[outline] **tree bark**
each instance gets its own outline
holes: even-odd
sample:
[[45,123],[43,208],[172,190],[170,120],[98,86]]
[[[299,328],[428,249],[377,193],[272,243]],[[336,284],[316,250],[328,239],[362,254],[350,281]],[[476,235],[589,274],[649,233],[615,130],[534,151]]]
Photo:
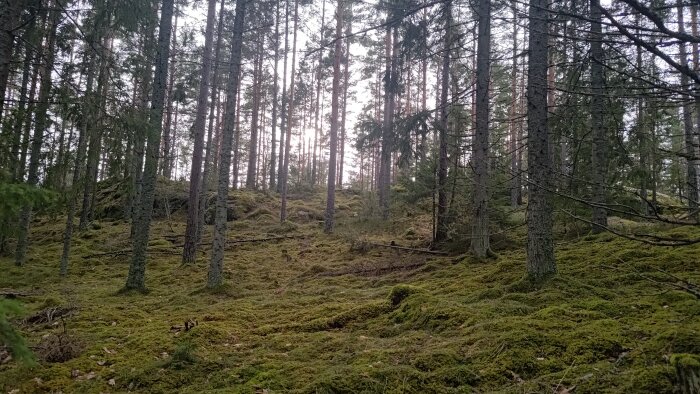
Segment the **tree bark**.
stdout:
[[[687,95],[684,99],[685,103],[682,108],[683,116],[685,151],[687,158],[686,185],[686,197],[688,201],[688,211],[691,218],[697,221],[699,216],[698,213],[698,202],[699,198],[698,187],[698,161],[695,159],[698,155],[696,147],[697,143],[694,131],[693,118],[693,106],[689,98],[692,96],[692,91],[689,78],[686,74],[681,73],[680,78],[681,84],[681,88]],[[684,10],[682,0],[677,0],[677,8],[678,28],[680,33],[685,33],[684,18]],[[679,44],[679,63],[684,68],[688,68],[688,60],[686,44],[682,40]]]
[[262,73],[263,69],[262,65],[263,61],[264,36],[258,38],[258,45],[256,57],[254,62],[252,94],[253,106],[252,104],[250,141],[246,182],[246,188],[252,190],[256,189],[258,149],[259,121],[259,114],[261,102]]
[[437,129],[438,133],[439,149],[437,176],[437,192],[438,196],[437,207],[437,219],[435,233],[435,242],[441,242],[447,239],[447,171],[448,167],[447,144],[447,139],[449,108],[448,96],[452,42],[452,4],[451,0],[447,0],[445,4],[444,18],[445,20],[445,30],[443,54],[441,69],[439,117]]
[[592,177],[592,224],[592,233],[601,233],[607,225],[607,212],[604,207],[606,200],[607,146],[604,121],[604,88],[602,38],[601,13],[599,0],[591,0],[591,54],[592,58],[591,65],[591,113],[592,135],[591,157]]
[[[44,134],[47,128],[49,121],[47,114],[49,106],[49,100],[51,92],[52,80],[52,72],[55,56],[56,34],[59,23],[60,13],[55,9],[50,12],[47,43],[42,62],[40,66],[40,77],[41,83],[35,117],[36,123],[34,134],[31,144],[31,150],[28,171],[27,185],[36,186],[39,180],[39,170],[41,155],[41,150],[44,138]],[[32,207],[26,203],[20,212],[19,225],[19,230],[17,240],[15,259],[15,263],[18,267],[25,263],[28,244]]]
[[11,67],[15,36],[22,23],[20,19],[21,12],[25,5],[25,0],[2,0],[0,3],[0,123],[2,121],[6,91]]
[[207,20],[205,30],[205,40],[202,58],[202,67],[200,73],[200,84],[198,94],[197,109],[193,126],[194,141],[192,162],[191,164],[187,220],[183,250],[182,263],[187,264],[193,263],[196,259],[197,241],[197,232],[199,209],[198,201],[201,187],[201,177],[204,142],[204,133],[207,111],[210,77],[211,79],[211,57],[213,41],[216,6],[216,0],[208,0]]
[[223,283],[223,264],[227,227],[227,209],[229,182],[229,177],[232,141],[235,124],[237,101],[236,95],[239,89],[241,66],[241,55],[244,25],[245,11],[247,0],[237,0],[231,46],[231,55],[229,65],[229,78],[226,91],[227,99],[227,108],[224,118],[224,126],[222,134],[220,160],[218,170],[219,174],[216,204],[215,225],[212,252],[212,256],[208,273],[207,288],[217,288]]
[[335,198],[336,164],[339,117],[340,74],[340,64],[342,45],[343,0],[337,0],[336,21],[333,68],[332,94],[331,103],[329,159],[328,168],[327,191],[324,232],[329,233],[333,232],[334,222]]
[[269,181],[269,190],[276,190],[276,141],[275,139],[277,130],[278,102],[279,93],[278,78],[279,50],[279,22],[280,18],[279,7],[280,0],[275,0],[275,19],[274,52],[273,88],[272,107],[271,121],[272,125],[271,134],[271,151],[270,158]]
[[291,139],[292,119],[294,107],[294,103],[295,85],[294,81],[295,75],[296,50],[298,26],[298,0],[294,0],[294,26],[292,50],[291,72],[290,81],[290,90],[288,103],[288,107],[285,142],[284,157],[281,185],[282,189],[281,201],[280,220],[282,222],[286,221],[287,215],[287,209],[288,179],[290,155],[291,143]]
[[142,178],[142,189],[136,210],[135,220],[132,224],[133,230],[133,253],[125,286],[127,290],[145,291],[146,250],[148,243],[155,191],[161,136],[163,129],[162,123],[167,82],[168,65],[170,57],[170,45],[174,0],[163,0],[161,14],[155,60],[155,70],[150,114],[147,132],[145,163]]
[[479,0],[478,7],[478,39],[476,59],[476,104],[475,109],[476,124],[474,144],[474,188],[473,192],[471,250],[477,258],[485,258],[490,251],[489,234],[488,190],[489,164],[489,93],[490,59],[490,19],[491,7],[490,0]]
[[531,0],[529,7],[529,43],[528,56],[529,62],[527,83],[528,127],[528,157],[529,199],[527,209],[527,272],[530,277],[539,280],[556,272],[552,234],[553,220],[549,189],[551,174],[551,160],[547,118],[547,70],[548,48],[548,0]]

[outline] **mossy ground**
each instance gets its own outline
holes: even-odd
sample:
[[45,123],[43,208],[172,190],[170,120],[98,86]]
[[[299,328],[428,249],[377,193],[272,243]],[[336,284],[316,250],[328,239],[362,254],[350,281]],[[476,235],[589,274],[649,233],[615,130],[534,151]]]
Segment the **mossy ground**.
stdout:
[[[120,294],[128,267],[128,256],[82,258],[90,254],[129,248],[127,222],[103,220],[75,238],[69,276],[58,276],[63,220],[44,218],[34,222],[29,262],[22,268],[13,267],[11,258],[1,258],[0,287],[37,291],[24,299],[29,314],[54,305],[75,305],[77,313],[64,319],[66,332],[81,342],[82,354],[68,361],[27,366],[13,361],[0,365],[0,389],[4,392],[263,392],[337,393],[565,392],[575,386],[577,393],[628,392],[672,393],[674,385],[673,355],[700,355],[700,301],[689,294],[647,281],[640,274],[662,282],[668,279],[658,268],[699,284],[700,245],[674,248],[648,246],[603,234],[559,243],[556,249],[559,273],[544,283],[534,284],[524,279],[525,253],[520,245],[501,250],[497,259],[482,261],[410,254],[380,247],[363,252],[351,251],[350,239],[362,237],[376,241],[422,246],[429,233],[429,217],[415,212],[400,212],[391,224],[362,218],[362,198],[352,195],[340,195],[339,224],[335,235],[324,235],[316,217],[324,205],[321,196],[290,202],[291,224],[277,224],[275,200],[266,195],[239,195],[248,202],[239,220],[230,223],[230,238],[240,239],[279,234],[303,235],[299,238],[231,246],[225,261],[226,287],[215,292],[203,291],[209,255],[202,255],[194,266],[181,266],[177,248],[186,225],[179,215],[154,223],[147,274],[148,294]],[[48,334],[63,332],[64,323],[20,327],[34,346]],[[171,327],[195,318],[199,325],[188,331],[171,331]],[[665,235],[696,232],[688,229],[670,229]],[[374,272],[365,269],[351,274],[355,267],[381,267]]]

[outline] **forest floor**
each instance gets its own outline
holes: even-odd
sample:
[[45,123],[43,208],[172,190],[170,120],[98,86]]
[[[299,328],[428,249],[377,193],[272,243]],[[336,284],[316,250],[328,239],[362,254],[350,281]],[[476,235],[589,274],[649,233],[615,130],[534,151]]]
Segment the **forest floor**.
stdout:
[[[479,262],[469,257],[423,254],[373,246],[369,242],[424,247],[430,233],[430,215],[403,208],[389,224],[365,218],[363,197],[342,192],[338,198],[339,222],[335,235],[324,235],[319,221],[324,201],[320,194],[290,201],[290,223],[278,224],[275,198],[261,193],[234,192],[238,219],[229,223],[230,240],[289,237],[282,239],[230,244],[225,259],[226,287],[214,293],[204,290],[209,254],[202,255],[194,266],[181,266],[179,253],[186,224],[180,214],[153,223],[147,272],[148,294],[121,294],[129,263],[129,225],[123,221],[98,220],[75,239],[69,275],[61,279],[58,270],[64,222],[61,218],[37,218],[33,227],[29,262],[17,269],[8,256],[0,258],[0,287],[24,291],[25,319],[14,319],[36,354],[39,362],[31,367],[10,359],[0,363],[0,390],[12,393],[49,392],[110,392],[371,393],[488,392],[536,393],[674,392],[675,371],[671,361],[676,354],[700,355],[700,301],[691,294],[671,287],[679,282],[661,271],[700,284],[700,245],[681,247],[652,247],[606,234],[557,241],[558,275],[537,286],[524,279],[525,253],[522,244],[500,250],[497,258]],[[700,235],[698,229],[663,229],[665,237]],[[190,320],[197,324],[189,330],[183,326]]]

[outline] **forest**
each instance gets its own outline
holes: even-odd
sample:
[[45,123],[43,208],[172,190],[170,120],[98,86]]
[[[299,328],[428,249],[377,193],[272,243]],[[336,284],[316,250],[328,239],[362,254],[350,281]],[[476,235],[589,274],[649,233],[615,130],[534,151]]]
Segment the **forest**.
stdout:
[[133,392],[156,393],[700,393],[700,0],[0,0],[0,270],[0,391],[10,393]]

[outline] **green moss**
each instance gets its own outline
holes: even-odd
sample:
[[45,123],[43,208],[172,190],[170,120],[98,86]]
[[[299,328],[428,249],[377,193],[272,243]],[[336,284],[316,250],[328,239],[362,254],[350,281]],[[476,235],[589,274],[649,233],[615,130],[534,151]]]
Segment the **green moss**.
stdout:
[[[385,222],[365,215],[376,201],[349,192],[338,193],[338,202],[358,212],[358,217],[339,215],[337,234],[325,236],[311,214],[308,222],[295,216],[299,210],[323,212],[323,194],[304,194],[305,200],[290,200],[290,221],[278,224],[279,201],[267,194],[232,190],[229,206],[239,219],[229,223],[230,237],[239,239],[268,237],[272,234],[301,234],[305,238],[237,245],[227,250],[224,265],[225,287],[204,291],[210,250],[191,266],[180,267],[178,255],[150,254],[146,274],[149,293],[116,294],[126,278],[128,256],[82,259],[83,255],[131,248],[128,222],[101,217],[98,228],[89,229],[84,240],[77,235],[68,277],[60,278],[56,265],[60,255],[64,220],[40,218],[33,228],[28,266],[17,268],[8,257],[0,257],[4,270],[0,287],[36,291],[24,300],[29,315],[51,306],[78,305],[78,313],[65,318],[67,333],[81,340],[85,348],[77,357],[59,364],[42,362],[30,369],[15,361],[0,364],[0,391],[43,392],[249,392],[370,393],[552,392],[557,385],[585,393],[626,392],[672,393],[677,382],[676,365],[695,365],[699,354],[700,304],[693,296],[643,280],[636,271],[659,280],[666,280],[658,268],[698,284],[700,273],[687,266],[700,252],[700,244],[681,248],[650,248],[611,236],[591,236],[589,242],[570,236],[556,247],[559,274],[540,283],[524,278],[523,230],[499,240],[500,258],[479,263],[469,257],[457,265],[449,257],[431,257],[422,269],[373,271],[362,275],[335,275],[362,267],[386,267],[397,262],[421,261],[422,257],[376,247],[363,254],[347,251],[351,239],[364,239],[381,243],[416,237],[416,246],[430,237],[430,199],[396,208],[394,219]],[[185,230],[184,216],[174,212],[170,221],[154,221],[151,246],[171,249]],[[62,322],[27,326],[11,319],[33,349],[46,337],[63,331]],[[700,236],[700,229],[653,228],[674,237]],[[173,203],[187,192],[184,184],[164,183]],[[176,328],[191,318],[200,323],[189,331]],[[203,237],[209,243],[211,234],[209,227]],[[121,210],[121,199],[112,204]]]

